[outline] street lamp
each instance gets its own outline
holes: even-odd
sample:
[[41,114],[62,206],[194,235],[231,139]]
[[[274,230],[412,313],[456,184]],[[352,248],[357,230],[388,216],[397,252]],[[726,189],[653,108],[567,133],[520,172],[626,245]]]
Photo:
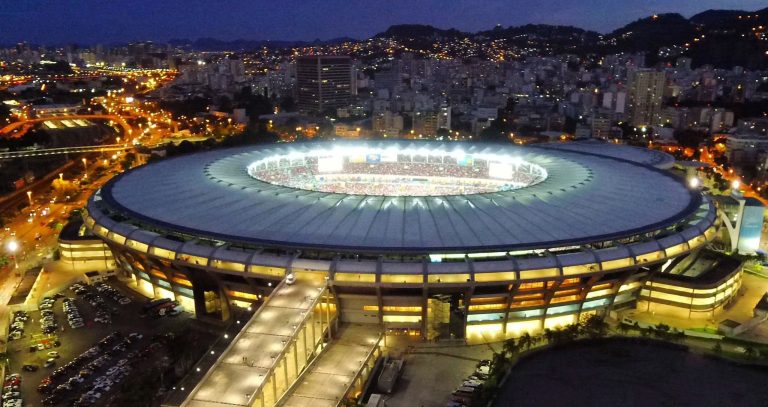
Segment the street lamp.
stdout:
[[14,240],[10,240],[7,244],[7,249],[8,251],[14,259],[14,264],[16,269],[18,269],[18,264],[16,254],[19,248],[19,243]]
[[82,158],[82,162],[84,167],[84,171],[87,171],[87,160],[86,158]]
[[33,191],[29,190],[25,193],[27,194],[30,206],[33,205],[32,196],[32,192]]
[[59,180],[62,181],[63,181],[63,173],[59,173]]

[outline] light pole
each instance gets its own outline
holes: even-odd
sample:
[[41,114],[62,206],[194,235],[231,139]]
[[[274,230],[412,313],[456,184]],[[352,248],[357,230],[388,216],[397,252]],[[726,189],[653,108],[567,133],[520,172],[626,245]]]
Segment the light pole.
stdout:
[[59,173],[59,180],[62,181],[63,181],[63,173]]
[[7,249],[9,253],[10,253],[14,260],[14,264],[16,269],[18,269],[18,263],[16,253],[17,252],[19,248],[19,243],[14,240],[10,240],[7,244]]
[[33,205],[32,196],[32,192],[33,191],[29,190],[25,193],[27,194],[30,206]]

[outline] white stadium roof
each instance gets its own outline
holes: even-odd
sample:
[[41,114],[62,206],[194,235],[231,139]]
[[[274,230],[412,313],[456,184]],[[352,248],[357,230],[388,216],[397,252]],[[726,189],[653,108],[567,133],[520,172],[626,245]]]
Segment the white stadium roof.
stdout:
[[[158,229],[235,243],[239,242],[290,249],[315,249],[356,252],[462,252],[560,247],[614,239],[662,229],[690,217],[701,203],[701,194],[688,190],[681,180],[652,166],[617,158],[613,145],[607,157],[601,154],[601,144],[570,151],[560,145],[520,146],[511,145],[397,141],[300,143],[242,147],[179,157],[140,167],[115,178],[101,190],[101,204],[134,222]],[[321,148],[325,146],[424,148],[445,151],[460,150],[467,154],[508,154],[542,166],[549,176],[539,184],[515,190],[471,195],[412,197],[361,196],[293,189],[256,180],[247,174],[246,168],[250,163],[270,155]],[[640,149],[638,161],[642,161],[646,154]],[[631,159],[633,154],[625,152],[622,157]]]

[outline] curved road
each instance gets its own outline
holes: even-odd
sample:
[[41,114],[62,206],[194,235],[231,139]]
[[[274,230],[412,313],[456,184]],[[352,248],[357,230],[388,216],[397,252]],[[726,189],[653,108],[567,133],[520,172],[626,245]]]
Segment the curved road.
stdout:
[[[125,134],[132,134],[132,129],[122,116],[114,115],[92,114],[90,115],[76,115],[56,116],[43,118],[31,119],[12,123],[0,129],[0,138],[21,138],[26,132],[32,128],[33,124],[47,121],[66,120],[74,120],[78,119],[87,120],[110,120],[115,122],[123,128]],[[23,131],[13,134],[14,131],[19,129],[21,127]]]

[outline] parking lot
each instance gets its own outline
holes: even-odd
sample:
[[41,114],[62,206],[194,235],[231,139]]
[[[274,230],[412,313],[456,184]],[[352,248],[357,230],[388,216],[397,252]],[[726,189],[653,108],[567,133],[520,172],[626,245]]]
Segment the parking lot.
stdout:
[[[131,371],[133,363],[142,363],[142,369],[147,369],[149,363],[162,363],[164,334],[180,330],[190,322],[190,314],[184,313],[174,316],[155,318],[148,316],[142,317],[142,310],[148,299],[110,280],[109,285],[119,291],[119,295],[114,296],[108,291],[100,293],[91,286],[79,295],[68,288],[61,289],[62,298],[53,300],[52,315],[57,325],[56,330],[47,335],[42,334],[42,311],[28,312],[22,337],[8,343],[9,367],[8,373],[19,373],[21,377],[20,391],[24,406],[71,405],[89,390],[102,383],[97,390],[98,398],[90,398],[93,403],[82,403],[81,405],[105,405],[107,399],[117,391],[119,381],[127,378]],[[42,380],[84,353],[86,354],[57,377],[53,378],[47,393],[43,394],[37,390]],[[58,386],[68,381],[72,382],[69,391],[66,386],[57,392],[56,403],[43,403]],[[77,313],[69,312],[71,324],[64,310],[64,302],[71,299],[69,308],[77,308]],[[37,371],[24,371],[23,365],[37,366]],[[132,301],[121,304],[115,299],[124,296]],[[89,352],[98,343],[108,337],[113,337]],[[45,367],[47,361],[54,366]],[[51,356],[48,352],[58,352]],[[102,362],[94,363],[99,358]],[[71,315],[80,316],[73,319]]]
[[387,406],[394,407],[409,407],[413,406],[436,407],[443,407],[464,404],[452,402],[457,399],[451,394],[463,386],[467,381],[469,376],[474,374],[479,362],[492,356],[492,352],[487,345],[477,345],[437,346],[430,344],[414,343],[406,347],[397,340],[390,340],[390,354],[396,355],[401,354],[405,364],[402,375],[398,381],[392,394],[385,397]]

